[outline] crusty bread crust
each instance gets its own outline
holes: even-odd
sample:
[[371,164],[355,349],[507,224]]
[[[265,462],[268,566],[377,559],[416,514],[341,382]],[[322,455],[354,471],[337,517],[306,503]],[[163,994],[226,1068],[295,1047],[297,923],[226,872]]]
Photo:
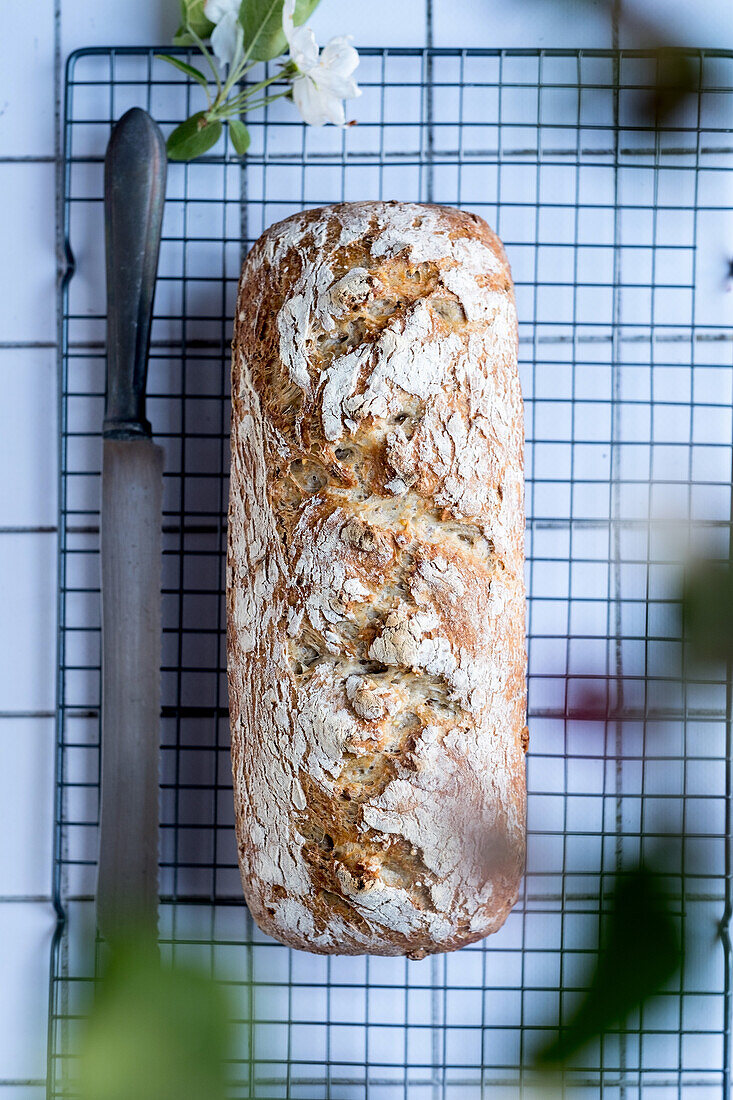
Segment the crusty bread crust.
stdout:
[[517,368],[517,327],[512,282],[502,243],[480,218],[447,207],[365,201],[312,210],[273,225],[257,242],[245,262],[238,298],[232,365],[232,455],[227,584],[229,693],[238,850],[246,902],[262,930],[292,946],[320,953],[425,954],[456,949],[500,928],[517,897],[525,851],[525,672],[523,550],[523,419]]

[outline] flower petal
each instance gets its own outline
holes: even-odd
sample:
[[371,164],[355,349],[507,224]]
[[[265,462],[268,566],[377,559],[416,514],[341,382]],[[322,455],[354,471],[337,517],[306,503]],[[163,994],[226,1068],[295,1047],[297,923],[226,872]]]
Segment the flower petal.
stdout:
[[356,81],[350,77],[359,63],[359,54],[350,44],[350,38],[346,36],[333,37],[320,54],[313,31],[305,26],[295,27],[293,22],[295,9],[295,0],[285,0],[283,8],[283,30],[289,44],[291,60],[299,71],[292,83],[292,94],[295,105],[306,123],[317,126],[330,122],[338,126],[345,126],[343,99],[356,97],[361,94]]
[[283,31],[289,46],[291,43],[294,27],[295,0],[285,0],[282,19]]
[[241,52],[243,35],[243,30],[236,14],[228,11],[217,24],[211,36],[212,47],[215,55],[222,64],[231,65]]
[[339,100],[329,95],[324,95],[308,77],[296,78],[293,87],[293,100],[305,122],[314,126],[320,126],[330,121],[338,125],[344,124],[343,108]]
[[343,102],[339,97],[322,93],[321,94],[322,109],[329,122],[338,127],[345,127],[345,115]]
[[301,26],[293,30],[289,40],[291,58],[301,73],[306,73],[319,64],[319,50],[313,30],[306,26]]
[[355,98],[361,94],[360,89],[354,80],[349,77],[344,77],[320,64],[309,72],[309,76],[315,84],[318,90],[325,95],[335,96],[340,99]]
[[206,0],[204,7],[204,16],[216,25],[228,14],[233,14],[238,17],[241,3],[241,0]]
[[359,55],[356,49],[350,45],[351,36],[338,36],[331,39],[322,50],[319,63],[342,77],[348,77],[357,67],[359,63]]

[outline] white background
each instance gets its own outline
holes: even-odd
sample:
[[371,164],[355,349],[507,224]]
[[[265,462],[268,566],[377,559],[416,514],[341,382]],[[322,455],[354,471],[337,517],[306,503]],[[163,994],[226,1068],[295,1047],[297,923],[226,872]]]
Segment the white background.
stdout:
[[[50,898],[53,803],[56,517],[56,336],[55,261],[58,103],[65,59],[72,49],[89,45],[164,44],[177,25],[177,0],[100,0],[5,0],[0,48],[0,180],[3,262],[0,267],[0,635],[0,1056],[0,1100],[30,1100],[44,1095],[49,949],[54,920]],[[432,0],[433,44],[438,46],[611,47],[611,19],[604,2],[592,0]],[[428,32],[427,0],[324,0],[311,22],[321,42],[335,33],[352,33],[357,46],[426,45]],[[727,0],[637,0],[636,9],[661,22],[672,41],[697,46],[733,47],[733,25]],[[620,45],[631,44],[630,32],[621,25]]]

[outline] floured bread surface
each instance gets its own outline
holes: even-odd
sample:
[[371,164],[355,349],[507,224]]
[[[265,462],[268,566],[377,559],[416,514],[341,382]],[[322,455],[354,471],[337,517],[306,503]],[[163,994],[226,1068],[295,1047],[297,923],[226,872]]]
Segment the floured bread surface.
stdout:
[[228,660],[233,769],[239,857],[246,901],[260,928],[287,944],[315,952],[422,956],[458,948],[500,928],[517,896],[525,848],[525,651],[524,644],[522,410],[516,363],[517,334],[512,282],[502,245],[481,218],[445,207],[364,201],[308,211],[273,226],[257,242],[245,263],[238,300],[232,367],[232,454],[228,572]]

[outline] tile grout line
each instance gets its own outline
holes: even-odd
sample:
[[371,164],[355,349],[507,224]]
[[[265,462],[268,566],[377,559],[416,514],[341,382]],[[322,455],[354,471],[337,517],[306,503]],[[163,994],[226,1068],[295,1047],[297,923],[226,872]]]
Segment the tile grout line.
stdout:
[[29,154],[25,155],[19,155],[15,156],[5,155],[0,156],[0,165],[31,164],[55,164],[56,160],[55,156],[47,155],[38,155]]
[[[56,371],[57,419],[61,416],[60,356],[61,352],[63,327],[59,308],[62,283],[66,273],[66,259],[64,235],[64,178],[63,101],[64,69],[62,57],[61,21],[62,17],[61,0],[53,0],[54,85],[55,225],[56,289],[55,299],[56,313]],[[51,838],[52,842],[50,874],[51,904],[55,912],[56,920],[48,957],[49,977],[46,1005],[46,1036],[43,1069],[44,1095],[48,1098],[54,1093],[57,1082],[55,1070],[58,1064],[54,1057],[59,1037],[54,1024],[54,1016],[57,1009],[64,1013],[68,1010],[68,990],[61,989],[60,1003],[56,1003],[54,978],[64,971],[67,958],[65,944],[61,942],[62,916],[56,889],[57,832],[54,824]],[[58,753],[58,631],[61,623],[57,620],[55,633],[54,662],[57,670],[54,679],[54,705],[51,716],[54,721],[54,755],[53,818],[55,823],[58,811],[59,758]],[[57,527],[56,535],[56,613],[58,618],[60,581],[58,549],[59,536]],[[56,420],[59,425],[56,448],[57,463],[56,478],[58,483],[61,465],[60,420]],[[57,510],[62,505],[60,496],[57,502]],[[61,516],[57,512],[57,522],[61,523]]]
[[623,0],[613,0],[611,12],[611,21],[612,49],[616,50],[619,48],[620,36],[620,25],[622,17],[622,4]]
[[56,267],[57,281],[62,278],[65,260],[63,246],[63,234],[62,230],[63,220],[62,198],[63,192],[62,105],[61,89],[62,85],[61,34],[61,0],[54,0],[53,20],[54,56],[54,156],[53,161],[55,165],[55,225]]
[[5,350],[27,350],[56,349],[58,345],[55,341],[0,341],[0,351]]
[[48,895],[8,895],[0,896],[0,905],[20,903],[29,904],[51,904],[53,899],[50,894]]
[[432,51],[434,44],[433,21],[433,5],[432,0],[426,0],[426,48],[427,52],[426,67],[426,107],[427,141],[426,201],[431,204],[434,199],[434,168],[433,164],[434,144],[433,122],[434,118],[433,65]]
[[20,719],[53,719],[56,715],[54,710],[9,710],[7,711],[0,711],[0,721]]
[[0,1088],[38,1087],[40,1088],[44,1087],[46,1083],[45,1079],[25,1078],[0,1079]]
[[4,525],[0,527],[0,535],[21,534],[53,534],[57,533],[58,529],[56,525]]
[[[430,1074],[432,1086],[431,1090],[434,1100],[441,1100],[445,1095],[445,1070],[440,1068],[444,1062],[443,1041],[445,1021],[444,1016],[444,1000],[442,995],[445,984],[445,962],[435,955],[431,959],[431,1053],[432,1065]],[[426,36],[425,41],[427,57],[426,72],[425,106],[427,129],[427,162],[426,199],[429,204],[433,201],[433,185],[434,181],[433,160],[434,143],[433,126],[434,105],[433,90],[433,61],[431,51],[433,47],[433,0],[426,0]]]

